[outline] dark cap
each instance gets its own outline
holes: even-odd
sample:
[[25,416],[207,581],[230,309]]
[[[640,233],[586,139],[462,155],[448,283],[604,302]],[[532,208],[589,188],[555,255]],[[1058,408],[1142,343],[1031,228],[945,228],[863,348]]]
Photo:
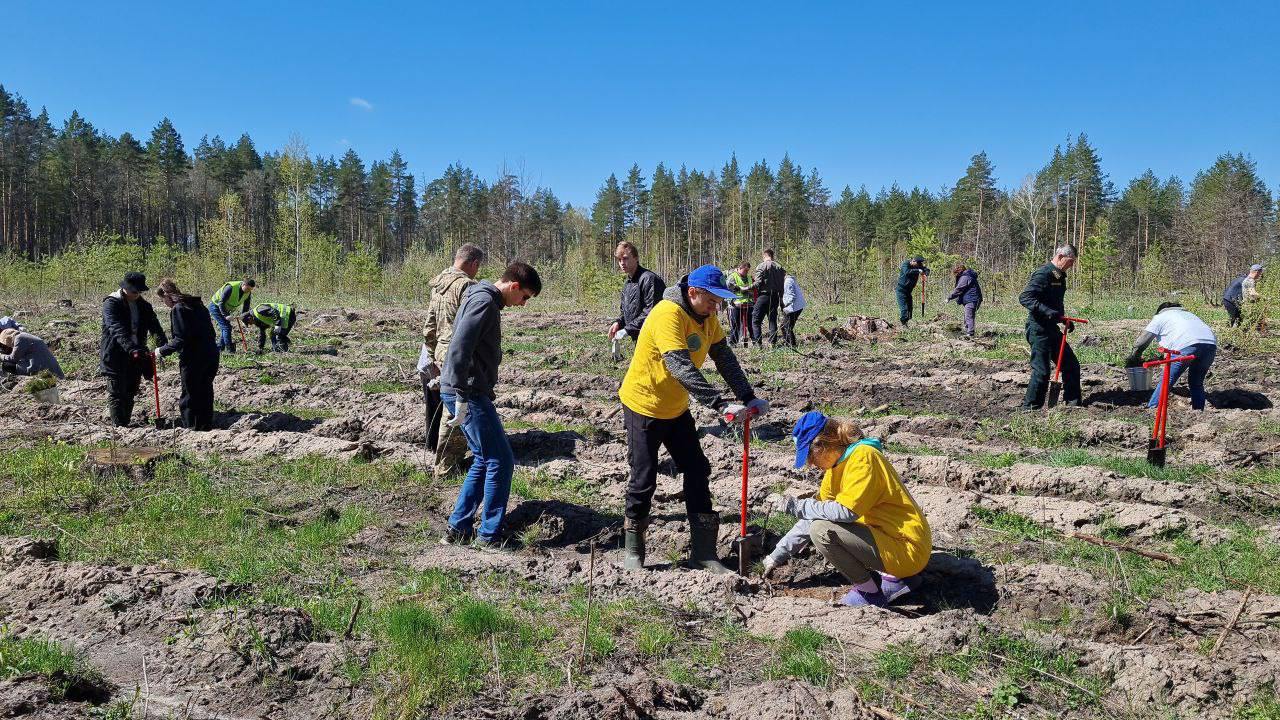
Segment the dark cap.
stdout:
[[130,292],[141,293],[145,292],[149,289],[146,283],[146,279],[144,274],[139,272],[130,272],[125,274],[124,278],[121,283],[121,288]]
[[917,263],[922,264],[925,262],[925,258],[922,256],[917,256],[912,260]]

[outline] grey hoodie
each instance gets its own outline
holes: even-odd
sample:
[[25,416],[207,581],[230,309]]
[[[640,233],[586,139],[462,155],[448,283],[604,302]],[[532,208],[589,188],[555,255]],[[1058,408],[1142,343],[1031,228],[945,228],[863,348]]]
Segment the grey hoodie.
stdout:
[[42,339],[30,333],[20,332],[15,339],[11,354],[0,354],[0,361],[15,363],[19,375],[35,375],[43,370],[48,370],[59,379],[64,378],[63,372],[54,356]]
[[468,287],[453,323],[453,336],[449,344],[441,375],[441,392],[464,399],[474,395],[483,395],[492,400],[496,397],[494,392],[501,358],[501,337],[500,314],[504,304],[500,290],[487,280]]

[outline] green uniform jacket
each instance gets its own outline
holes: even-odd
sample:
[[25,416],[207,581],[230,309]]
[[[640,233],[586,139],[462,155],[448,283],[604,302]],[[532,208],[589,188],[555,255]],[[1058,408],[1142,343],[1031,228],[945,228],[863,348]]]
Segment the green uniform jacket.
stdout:
[[929,275],[929,268],[922,266],[915,268],[911,267],[910,260],[903,262],[900,267],[900,272],[896,287],[896,292],[901,295],[910,295],[917,283],[921,274],[925,275]]
[[213,302],[219,306],[225,316],[229,316],[234,312],[233,308],[240,306],[239,314],[250,311],[250,293],[246,292],[242,281],[232,281],[225,284],[213,295]]
[[1046,328],[1056,325],[1065,312],[1064,298],[1067,287],[1066,282],[1066,273],[1050,263],[1039,268],[1032,274],[1026,287],[1019,296],[1020,304],[1028,310],[1027,326],[1036,325]]

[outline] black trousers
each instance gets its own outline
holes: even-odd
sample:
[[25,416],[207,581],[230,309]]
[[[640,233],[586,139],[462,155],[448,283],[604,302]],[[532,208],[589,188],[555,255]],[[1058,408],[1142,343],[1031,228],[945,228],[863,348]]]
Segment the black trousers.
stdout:
[[[1035,323],[1028,323],[1026,327],[1026,336],[1031,349],[1031,375],[1023,405],[1024,407],[1039,408],[1044,405],[1051,377],[1051,365],[1056,362],[1063,333],[1057,325],[1045,327]],[[1067,402],[1081,399],[1080,365],[1069,343],[1064,350],[1060,372],[1060,381],[1063,385],[1063,400]]]
[[1229,326],[1233,327],[1241,325],[1241,310],[1239,304],[1233,300],[1224,299],[1223,304],[1229,316]]
[[913,309],[914,303],[913,298],[910,292],[896,291],[896,297],[900,312],[900,323],[905,327],[911,319],[913,315]]
[[135,398],[139,390],[142,377],[141,369],[136,364],[131,364],[105,377],[108,383],[108,408],[111,420],[114,425],[123,427],[129,425],[133,410]]
[[653,418],[634,412],[624,406],[624,424],[627,433],[628,451],[631,473],[626,498],[625,517],[632,520],[642,520],[649,516],[653,498],[657,485],[658,451],[660,446],[666,447],[683,479],[683,487],[686,510],[689,514],[712,512],[712,497],[709,489],[710,465],[701,449],[695,423],[689,410],[674,419],[665,420]]
[[422,387],[425,405],[425,419],[427,426],[427,434],[426,438],[427,448],[433,452],[437,452],[442,413],[442,402],[438,384],[435,388],[428,387],[431,377],[424,373],[419,373]]
[[763,345],[762,330],[763,320],[767,314],[769,322],[769,342],[776,347],[778,338],[778,311],[781,304],[781,294],[770,292],[760,294],[755,300],[751,324],[752,338],[757,344]]
[[799,317],[804,309],[785,313],[782,324],[782,330],[784,342],[793,347],[798,347],[798,342],[795,333],[795,328]]
[[179,365],[179,372],[181,387],[181,394],[178,405],[184,428],[201,431],[211,430],[214,407],[214,381],[219,365],[215,361],[212,365],[190,366]]

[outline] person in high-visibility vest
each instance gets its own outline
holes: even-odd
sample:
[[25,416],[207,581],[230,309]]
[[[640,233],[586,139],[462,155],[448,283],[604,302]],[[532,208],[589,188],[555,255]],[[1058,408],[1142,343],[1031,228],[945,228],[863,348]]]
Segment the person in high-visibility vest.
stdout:
[[235,349],[234,338],[229,320],[236,312],[249,314],[251,296],[256,284],[252,278],[241,281],[230,281],[223,285],[213,296],[208,308],[213,322],[218,326],[220,333],[218,341],[218,349],[234,355]]
[[288,334],[295,321],[295,308],[291,305],[279,303],[264,303],[254,307],[252,311],[244,313],[241,318],[246,325],[252,324],[257,327],[259,332],[258,352],[264,352],[267,330],[271,328],[272,349],[276,352],[287,352],[289,348],[289,341]]

